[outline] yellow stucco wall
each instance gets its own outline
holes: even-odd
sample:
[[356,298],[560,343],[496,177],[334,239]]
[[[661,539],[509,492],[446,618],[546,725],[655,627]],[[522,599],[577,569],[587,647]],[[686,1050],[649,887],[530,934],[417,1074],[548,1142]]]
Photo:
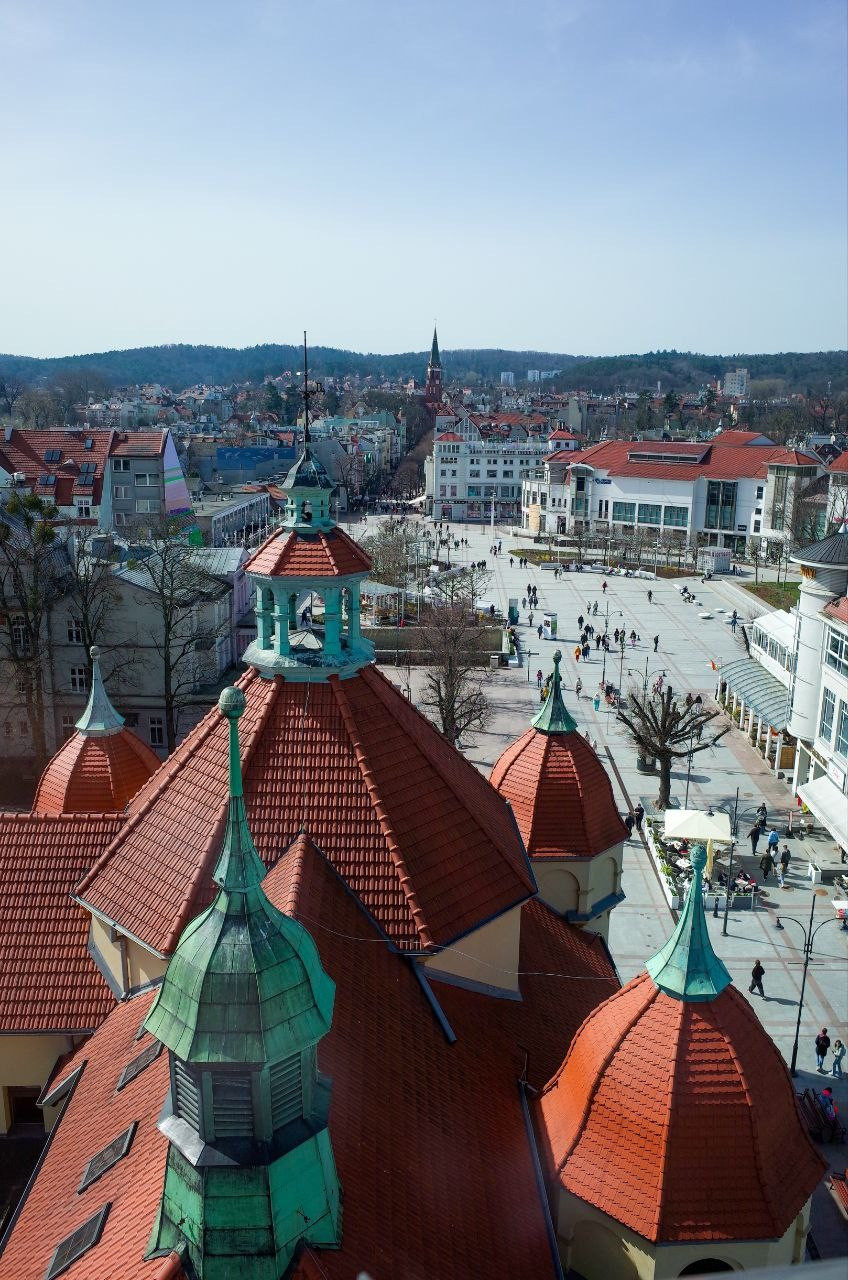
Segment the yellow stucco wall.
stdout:
[[[125,986],[124,973],[126,971],[126,985],[132,990],[164,975],[168,962],[153,954],[132,939],[114,936],[112,928],[97,917],[91,916],[91,941],[103,965],[119,989],[123,991]],[[125,950],[125,962],[122,961],[121,948],[122,944]]]
[[[560,913],[576,910],[582,913],[590,911],[594,905],[610,895],[620,891],[623,854],[623,844],[619,844],[603,853],[588,859],[554,859],[534,860],[533,867],[542,898]],[[607,938],[609,925],[608,911],[581,926]]]
[[441,974],[469,982],[518,992],[518,981],[521,908],[515,907],[457,942],[453,947],[444,950],[422,962],[429,976],[436,978]]
[[685,1267],[711,1259],[723,1261],[738,1271],[749,1271],[757,1268],[798,1263],[802,1258],[809,1221],[809,1201],[780,1240],[767,1241],[725,1242],[713,1240],[693,1243],[653,1245],[596,1208],[561,1189],[557,1207],[557,1237],[562,1262],[590,1280],[677,1280]]
[[[22,1087],[42,1090],[58,1058],[76,1046],[84,1038],[50,1034],[8,1034],[0,1037],[0,1133],[7,1133],[11,1122],[9,1098],[7,1090],[11,1087]],[[45,1128],[50,1129],[55,1119],[56,1109],[45,1109]]]

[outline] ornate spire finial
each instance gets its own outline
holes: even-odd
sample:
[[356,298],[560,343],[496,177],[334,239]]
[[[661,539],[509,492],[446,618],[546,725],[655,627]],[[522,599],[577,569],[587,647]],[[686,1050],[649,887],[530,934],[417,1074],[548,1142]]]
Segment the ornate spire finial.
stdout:
[[304,450],[308,455],[310,442],[309,429],[309,398],[308,375],[307,334],[304,330],[303,340],[304,362],[304,381],[303,386],[304,408]]
[[238,731],[238,721],[245,709],[246,702],[243,692],[235,686],[223,689],[218,702],[219,711],[229,722],[229,806],[226,830],[222,850],[212,877],[220,887],[231,892],[244,892],[260,883],[267,872],[253,842],[247,821],[243,798],[243,788]]
[[554,671],[550,681],[548,694],[540,710],[531,722],[532,726],[540,731],[548,733],[568,733],[576,731],[577,727],[576,723],[566,708],[562,697],[560,667],[562,653],[558,648],[553,655]]
[[89,736],[108,736],[118,732],[124,727],[124,719],[113,707],[104,686],[99,664],[100,648],[94,644],[89,651],[92,662],[91,689],[87,706],[75,726],[78,731]]
[[646,965],[647,972],[661,991],[677,999],[694,1002],[706,1002],[715,998],[733,981],[723,962],[714,953],[709,935],[702,897],[702,878],[707,859],[706,849],[702,843],[691,847],[689,856],[694,873],[683,910],[674,933],[665,945]]

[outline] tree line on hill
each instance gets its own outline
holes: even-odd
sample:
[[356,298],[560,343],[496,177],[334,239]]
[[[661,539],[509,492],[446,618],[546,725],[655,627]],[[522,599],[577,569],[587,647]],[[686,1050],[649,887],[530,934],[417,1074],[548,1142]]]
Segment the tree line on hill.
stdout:
[[[555,390],[590,389],[601,393],[654,387],[658,381],[685,391],[697,391],[707,381],[739,366],[747,367],[752,381],[775,394],[820,394],[830,388],[834,394],[848,389],[848,362],[844,351],[711,355],[667,350],[636,354],[585,357],[562,353],[500,349],[456,349],[441,352],[445,381],[471,386],[499,382],[501,371],[513,371],[517,384],[525,380],[528,368],[556,374],[546,385]],[[83,382],[95,395],[103,388],[160,383],[176,391],[197,384],[223,386],[248,382],[256,384],[301,367],[302,348],[293,344],[264,344],[242,349],[191,344],[166,345],[48,358],[0,354],[0,385],[55,386]],[[425,351],[390,354],[361,353],[317,345],[310,349],[310,370],[316,378],[370,378],[376,381],[423,380],[429,353]],[[4,392],[0,386],[0,409],[4,409]]]

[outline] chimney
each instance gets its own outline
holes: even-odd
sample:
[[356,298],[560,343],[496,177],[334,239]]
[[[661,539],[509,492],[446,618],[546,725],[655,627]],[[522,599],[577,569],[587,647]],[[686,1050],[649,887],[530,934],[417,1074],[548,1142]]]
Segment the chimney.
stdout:
[[8,443],[11,441],[14,428],[10,425],[7,425],[4,430],[4,434],[5,442]]

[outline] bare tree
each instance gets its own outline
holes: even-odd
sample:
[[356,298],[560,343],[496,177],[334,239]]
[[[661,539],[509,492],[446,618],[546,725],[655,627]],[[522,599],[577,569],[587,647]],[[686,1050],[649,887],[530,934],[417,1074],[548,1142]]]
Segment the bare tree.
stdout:
[[26,389],[26,382],[9,374],[0,376],[0,409],[11,417],[16,404]]
[[48,756],[46,729],[46,683],[50,665],[49,638],[49,616],[52,605],[64,592],[67,586],[69,568],[64,548],[58,544],[54,522],[58,512],[54,504],[33,493],[12,493],[0,513],[0,603],[4,624],[0,629],[0,655],[15,685],[14,696],[25,705],[37,764],[44,765]]
[[[71,573],[67,597],[79,622],[90,675],[91,661],[88,655],[92,645],[109,648],[106,636],[110,614],[121,602],[120,586],[114,575],[114,566],[111,560],[95,552],[95,539],[101,535],[95,530],[84,525],[75,529],[67,547]],[[122,650],[120,654],[113,654],[112,675],[119,668],[134,664],[135,652]]]
[[705,750],[714,745],[729,731],[729,727],[704,738],[703,731],[720,713],[719,709],[709,710],[696,702],[677,704],[670,686],[657,695],[633,686],[628,692],[627,711],[619,709],[618,718],[624,724],[635,744],[644,755],[655,758],[659,764],[660,776],[657,809],[664,810],[670,805],[671,773],[673,761]]
[[372,572],[375,580],[390,586],[405,587],[409,579],[410,567],[410,557],[414,557],[414,551],[419,534],[415,527],[391,519],[381,522],[375,532],[362,539],[361,545],[372,561]]
[[491,708],[483,687],[481,664],[486,658],[483,629],[477,626],[465,603],[457,603],[432,607],[423,628],[422,647],[429,651],[431,658],[421,703],[450,742],[457,744],[463,735],[483,731],[491,719]]
[[214,648],[217,638],[228,626],[228,616],[216,621],[214,604],[226,593],[226,588],[204,570],[178,523],[166,520],[150,539],[151,553],[134,566],[139,582],[152,595],[155,620],[149,631],[151,645],[161,665],[167,750],[172,753],[177,743],[180,711],[199,683],[200,654]]
[[40,390],[28,389],[20,395],[18,402],[18,412],[25,426],[41,429],[62,425],[62,410],[55,396],[51,392]]

